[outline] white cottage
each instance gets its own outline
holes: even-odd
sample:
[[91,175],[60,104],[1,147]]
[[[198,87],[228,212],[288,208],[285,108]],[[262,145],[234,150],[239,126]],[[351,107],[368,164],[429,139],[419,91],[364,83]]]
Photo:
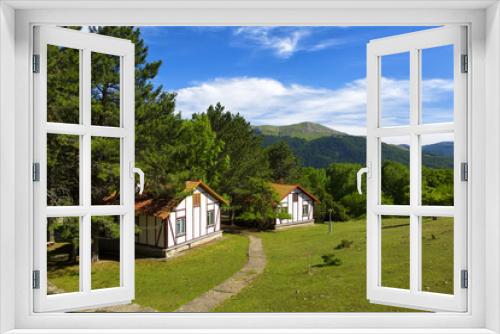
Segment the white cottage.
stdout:
[[270,186],[278,195],[280,199],[279,206],[280,210],[289,214],[291,218],[289,219],[276,219],[276,223],[275,227],[278,229],[293,225],[310,224],[314,223],[313,212],[314,208],[314,204],[320,202],[317,198],[298,184],[289,185],[291,184],[285,184],[271,183]]
[[136,237],[136,245],[138,249],[153,248],[161,250],[164,256],[168,257],[176,253],[221,237],[222,233],[220,229],[221,205],[228,204],[225,199],[207,185],[201,181],[187,181],[186,186],[186,191],[189,195],[180,200],[142,199],[137,200],[135,205],[136,223],[138,230]]

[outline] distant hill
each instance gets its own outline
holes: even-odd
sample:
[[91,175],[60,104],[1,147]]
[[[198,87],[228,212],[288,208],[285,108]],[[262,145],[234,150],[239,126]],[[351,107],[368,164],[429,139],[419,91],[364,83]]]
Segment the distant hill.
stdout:
[[[320,132],[314,132],[308,137],[311,139],[305,139],[301,133],[292,133],[295,135],[285,136],[281,133],[280,135],[266,135],[259,131],[263,127],[259,127],[255,130],[262,135],[262,143],[264,148],[277,142],[284,141],[288,144],[304,166],[309,166],[318,168],[322,168],[326,167],[332,163],[344,162],[365,164],[366,156],[366,138],[361,136],[353,136],[333,130],[331,130],[333,134],[320,136]],[[453,142],[444,142],[435,144],[429,145],[423,147],[423,162],[425,166],[433,168],[451,168],[453,165]],[[409,147],[402,145],[392,145],[383,143],[382,150],[383,160],[387,159],[405,164],[409,164]],[[308,128],[312,129],[319,129],[326,127],[313,123],[307,124],[314,124]],[[302,128],[301,123],[295,125],[285,126],[290,129]],[[269,127],[272,129],[277,127]],[[266,125],[264,129],[268,128]]]
[[311,122],[303,122],[301,123],[283,126],[277,126],[267,125],[255,126],[256,132],[265,136],[288,137],[296,138],[300,138],[306,140],[312,140],[317,139],[323,137],[341,135],[346,135],[346,134],[332,129],[323,125]]
[[439,143],[427,145],[423,146],[423,152],[429,155],[436,156],[438,156],[453,157],[454,143],[452,142],[439,142]]

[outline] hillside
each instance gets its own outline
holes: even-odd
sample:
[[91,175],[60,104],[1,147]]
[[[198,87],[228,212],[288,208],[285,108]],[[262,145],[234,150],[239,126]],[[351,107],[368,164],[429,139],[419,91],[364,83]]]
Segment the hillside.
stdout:
[[426,145],[423,147],[424,153],[434,156],[438,156],[453,157],[453,149],[454,147],[453,142],[442,142],[434,144]]
[[[346,162],[364,164],[366,157],[366,138],[361,136],[353,136],[332,130],[336,134],[320,136],[320,132],[314,132],[310,133],[310,137],[315,139],[305,139],[299,133],[294,136],[274,135],[266,135],[262,134],[262,145],[266,147],[280,141],[286,141],[304,166],[309,166],[318,168],[322,168],[326,167],[332,163]],[[448,168],[452,167],[453,163],[452,155],[453,151],[453,142],[444,142],[425,146],[423,148],[424,155],[423,160],[424,165],[431,168]],[[395,145],[383,144],[382,149],[383,158],[408,165],[409,153],[407,146]],[[293,126],[286,126],[293,129]],[[313,128],[320,128],[315,126]]]
[[323,125],[311,122],[303,122],[301,123],[283,126],[263,125],[259,126],[255,126],[256,132],[265,136],[287,137],[298,138],[306,140],[312,140],[317,139],[322,137],[342,135],[346,135],[346,134],[332,129]]

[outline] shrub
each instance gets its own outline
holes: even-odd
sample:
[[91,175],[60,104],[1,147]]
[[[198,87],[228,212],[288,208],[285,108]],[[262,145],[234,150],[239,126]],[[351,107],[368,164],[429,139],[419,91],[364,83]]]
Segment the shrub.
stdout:
[[330,253],[332,254],[326,254],[321,256],[323,263],[321,266],[338,266],[342,264],[342,260],[335,255],[336,254]]
[[343,239],[334,249],[338,250],[346,248],[350,248],[354,241],[350,240]]

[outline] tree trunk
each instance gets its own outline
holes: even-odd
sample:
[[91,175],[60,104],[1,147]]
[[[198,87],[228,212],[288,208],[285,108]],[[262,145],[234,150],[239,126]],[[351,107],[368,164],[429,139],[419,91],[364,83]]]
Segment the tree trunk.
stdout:
[[91,249],[91,260],[92,262],[96,262],[99,261],[99,239],[96,237],[94,237],[92,242]]
[[70,257],[69,262],[73,264],[77,263],[77,258],[79,255],[79,239],[77,238],[73,238],[72,240],[72,244]]
[[231,226],[234,226],[235,214],[235,210],[233,209],[231,209],[231,216],[230,220],[231,222]]

